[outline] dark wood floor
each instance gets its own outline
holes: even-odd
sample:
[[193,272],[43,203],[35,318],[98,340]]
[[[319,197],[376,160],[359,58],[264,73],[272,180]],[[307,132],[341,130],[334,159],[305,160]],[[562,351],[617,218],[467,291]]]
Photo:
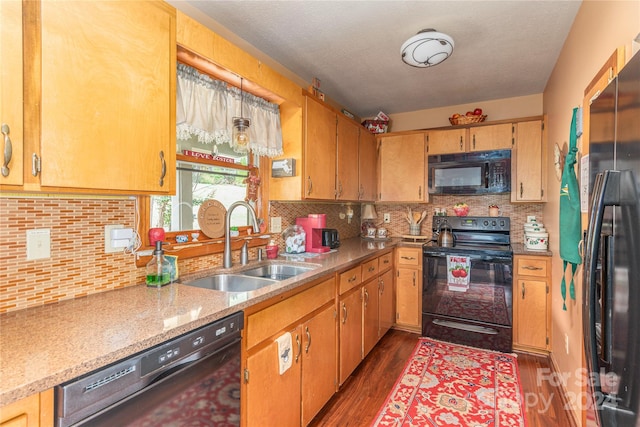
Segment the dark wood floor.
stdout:
[[[314,427],[319,426],[370,426],[403,369],[417,343],[418,335],[391,329],[382,339],[346,382],[341,389],[327,404],[309,425]],[[568,415],[563,408],[563,403],[558,390],[546,381],[538,381],[540,372],[549,372],[550,364],[547,358],[525,354],[518,354],[518,362],[525,401],[527,427],[571,427]]]

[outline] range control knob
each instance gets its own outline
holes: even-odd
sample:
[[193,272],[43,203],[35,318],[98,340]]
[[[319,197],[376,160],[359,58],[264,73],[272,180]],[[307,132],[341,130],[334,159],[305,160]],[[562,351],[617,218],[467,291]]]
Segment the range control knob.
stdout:
[[489,223],[486,219],[483,223],[484,226],[487,227]]
[[492,225],[494,228],[497,224],[497,223],[494,219],[494,221],[492,221]]

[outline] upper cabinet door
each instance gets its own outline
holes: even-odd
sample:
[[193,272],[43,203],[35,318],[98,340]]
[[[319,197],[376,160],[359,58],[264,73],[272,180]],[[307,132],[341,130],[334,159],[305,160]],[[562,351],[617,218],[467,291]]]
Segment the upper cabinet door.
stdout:
[[41,5],[41,133],[40,146],[42,165],[40,184],[44,187],[72,187],[146,193],[173,194],[175,190],[175,139],[176,23],[175,9],[162,2],[125,2],[121,1],[59,2],[43,1]]
[[363,128],[364,129],[360,129],[358,165],[359,180],[359,200],[364,201],[375,201],[376,195],[376,176],[377,172],[376,165],[376,139],[374,134]]
[[532,121],[520,122],[516,124],[516,142],[515,147],[512,153],[512,169],[515,171],[512,176],[511,202],[541,202],[546,201],[546,142],[543,130],[543,123],[540,119]]
[[425,171],[425,133],[417,133],[384,137],[380,138],[379,159],[379,201],[426,202]]
[[427,154],[430,155],[454,153],[461,153],[467,151],[467,141],[468,129],[465,128],[461,129],[439,130],[427,131]]
[[470,133],[469,144],[469,151],[485,151],[499,149],[511,149],[514,143],[514,125],[508,123],[504,124],[472,127],[469,129]]
[[304,166],[305,179],[304,188],[304,198],[311,199],[336,200],[336,168],[337,142],[336,135],[336,114],[332,111],[310,97],[305,97],[306,102],[305,117],[305,137]]
[[0,1],[0,48],[2,65],[0,69],[0,125],[2,129],[0,136],[0,165],[2,172],[0,176],[0,185],[16,185],[21,186],[23,182],[23,61],[22,48],[23,44],[22,29],[22,1]]
[[358,200],[358,154],[359,150],[358,143],[360,129],[359,125],[343,116],[337,114],[337,178],[336,182],[337,196],[337,200],[349,200],[354,201]]

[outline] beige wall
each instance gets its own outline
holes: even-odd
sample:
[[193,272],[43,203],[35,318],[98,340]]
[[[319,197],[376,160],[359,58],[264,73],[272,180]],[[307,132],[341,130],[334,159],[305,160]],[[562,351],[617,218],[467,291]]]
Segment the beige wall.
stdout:
[[478,102],[471,104],[465,104],[449,106],[439,108],[420,110],[390,115],[390,132],[450,126],[448,118],[455,113],[464,114],[468,111],[472,111],[477,107],[481,108],[487,116],[487,121],[493,121],[542,115],[542,94],[532,95]]
[[[624,46],[630,51],[633,39],[640,31],[640,1],[584,1],[581,7],[543,94],[543,110],[547,116],[549,149],[548,160],[553,163],[553,147],[556,142],[561,146],[568,142],[572,108],[582,105],[585,89],[602,66],[618,47]],[[563,311],[560,284],[562,276],[562,262],[559,256],[559,244],[557,239],[550,239],[551,249],[557,255],[553,257],[552,314],[552,355],[557,368],[564,374],[570,374],[565,385],[569,397],[573,401],[581,396],[582,389],[577,373],[582,367],[581,293],[581,279],[576,282],[576,301],[567,301],[567,311]],[[545,224],[551,235],[558,235],[560,183],[555,176],[553,165],[548,166],[549,197],[544,209]],[[565,335],[568,336],[570,348],[568,354],[565,350]],[[579,148],[588,142],[578,141]],[[583,270],[579,269],[576,276],[581,276]],[[575,414],[579,416],[577,408]]]

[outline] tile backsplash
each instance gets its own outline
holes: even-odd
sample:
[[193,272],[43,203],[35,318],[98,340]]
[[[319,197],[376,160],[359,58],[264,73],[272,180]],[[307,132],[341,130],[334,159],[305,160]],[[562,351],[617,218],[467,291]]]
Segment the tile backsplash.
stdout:
[[[121,224],[125,227],[135,228],[136,208],[134,198],[50,198],[0,197],[0,313],[18,310],[144,283],[144,269],[135,267],[133,256],[122,253],[104,254],[104,225]],[[290,202],[271,202],[268,216],[282,218],[282,230],[295,223],[295,219],[313,213],[326,213],[327,227],[338,229],[342,240],[360,235],[360,204]],[[480,216],[487,215],[488,205],[494,203],[501,207],[502,215],[511,217],[512,241],[522,242],[522,230],[527,215],[536,215],[542,223],[543,204],[511,205],[509,195],[467,196],[464,200],[470,207],[470,215]],[[433,196],[429,204],[375,204],[378,216],[377,224],[382,224],[384,212],[390,214],[392,223],[384,225],[395,236],[408,234],[408,224],[403,215],[409,206],[414,211],[428,210],[421,233],[427,233],[434,207],[445,207],[452,213],[452,206],[462,198],[449,196]],[[46,259],[26,260],[26,232],[33,229],[49,229],[51,237],[51,257]],[[179,260],[179,270],[181,274],[222,266],[222,253],[208,256]],[[350,222],[345,218],[349,206],[355,214]],[[282,248],[280,232],[273,236]],[[251,250],[249,259],[255,259],[255,252]]]

